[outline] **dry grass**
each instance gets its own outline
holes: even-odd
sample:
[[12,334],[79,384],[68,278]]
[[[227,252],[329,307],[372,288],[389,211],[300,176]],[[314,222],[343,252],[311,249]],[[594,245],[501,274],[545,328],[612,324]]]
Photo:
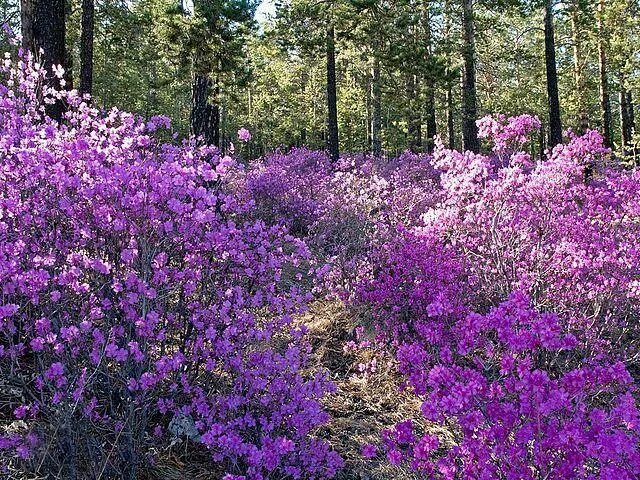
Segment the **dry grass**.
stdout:
[[360,455],[361,446],[366,443],[379,443],[381,430],[388,428],[403,420],[412,418],[417,429],[434,433],[441,437],[450,437],[448,433],[425,423],[420,412],[420,400],[409,392],[403,394],[399,389],[402,379],[396,372],[391,359],[381,365],[374,375],[366,376],[358,372],[357,364],[364,359],[345,353],[343,349],[345,342],[354,339],[354,330],[360,323],[358,313],[347,309],[341,302],[318,301],[311,305],[310,311],[299,320],[310,329],[310,340],[312,344],[315,367],[328,369],[337,385],[337,392],[327,397],[325,405],[332,418],[331,422],[320,431],[320,435],[330,441],[333,447],[345,459],[346,467],[340,475],[339,480],[416,480],[422,477],[406,468],[392,466],[386,462],[367,460]]

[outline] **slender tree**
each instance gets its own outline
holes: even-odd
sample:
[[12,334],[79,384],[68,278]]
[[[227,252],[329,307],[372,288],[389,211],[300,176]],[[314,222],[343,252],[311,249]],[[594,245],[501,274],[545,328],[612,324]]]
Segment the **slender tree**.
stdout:
[[581,27],[581,15],[582,11],[581,4],[581,0],[574,0],[570,7],[571,29],[572,35],[574,77],[575,94],[577,102],[577,109],[579,120],[579,132],[584,133],[589,127],[589,122],[588,113],[586,109],[586,99],[588,92],[586,88],[586,81],[584,72],[585,68],[585,60],[583,52],[584,47],[583,42],[584,33]]
[[421,143],[421,124],[418,109],[415,107],[418,88],[416,75],[407,71],[405,81],[405,91],[407,99],[406,104],[407,139],[407,148],[415,153],[419,150]]
[[[62,80],[52,73],[54,66],[66,67],[67,61],[65,46],[65,0],[21,0],[22,47],[26,51],[31,51],[41,62],[43,66],[49,73],[47,82],[50,86],[60,89],[64,87]],[[48,116],[55,120],[60,121],[64,110],[64,105],[60,100],[52,104],[45,105],[45,110]]]
[[335,161],[339,158],[339,140],[338,129],[337,106],[337,90],[335,48],[335,28],[331,22],[327,28],[326,39],[326,89],[327,111],[327,149],[332,160]]
[[475,23],[474,19],[473,0],[462,0],[463,8],[463,23],[464,39],[463,53],[464,67],[462,79],[462,121],[463,149],[475,152],[479,152],[479,146],[478,133],[476,124],[477,112],[476,71]]
[[[426,130],[425,148],[428,153],[433,152],[434,140],[437,134],[435,95],[436,88],[435,81],[435,72],[431,71],[426,74],[426,100],[425,104]],[[433,54],[431,18],[428,1],[423,1],[423,13],[422,24],[425,35],[427,62],[431,63],[434,58]]]
[[598,6],[597,25],[598,31],[598,58],[599,80],[599,96],[601,115],[602,134],[606,146],[612,147],[612,133],[611,108],[610,104],[606,53],[607,45],[607,34],[605,24],[605,0],[598,0]]
[[562,129],[558,88],[558,79],[556,61],[556,55],[554,29],[553,8],[553,0],[547,0],[545,6],[544,29],[546,78],[548,102],[549,129],[548,146],[553,147],[562,142]]
[[94,43],[94,8],[95,10],[94,0],[82,0],[81,28],[80,53],[80,84],[79,91],[83,94],[92,94],[93,86],[93,65]]
[[382,94],[380,74],[380,60],[376,54],[374,53],[373,63],[371,77],[371,91],[372,105],[371,128],[372,150],[372,154],[377,157],[381,156],[382,150],[381,136],[382,116]]
[[181,57],[188,56],[191,60],[191,79],[192,93],[191,98],[190,127],[191,134],[199,138],[207,144],[221,146],[221,132],[223,125],[223,118],[221,106],[222,79],[231,79],[237,83],[246,82],[246,57],[245,44],[248,37],[255,27],[254,15],[257,2],[242,0],[194,0],[193,5],[193,12],[187,12],[182,4],[178,9],[182,23],[178,23],[175,36],[183,42],[179,52]]
[[621,146],[624,153],[629,154],[632,144],[632,138],[635,130],[632,99],[631,92],[627,90],[623,79],[620,81],[619,104],[621,137]]
[[192,100],[190,118],[190,132],[192,136],[200,138],[206,145],[220,145],[220,114],[218,105],[210,103],[209,99],[212,91],[212,83],[209,76],[204,73],[196,72],[193,75],[192,92]]
[[[451,65],[451,60],[447,57],[446,61],[445,74],[446,89],[445,93],[446,113],[447,137],[447,144],[450,149],[455,149],[455,128],[454,119],[455,115],[454,110],[453,86],[456,76],[455,72],[452,72]],[[450,8],[451,6],[449,0],[445,0],[443,9],[444,21],[444,38],[449,39],[451,32],[451,15]]]

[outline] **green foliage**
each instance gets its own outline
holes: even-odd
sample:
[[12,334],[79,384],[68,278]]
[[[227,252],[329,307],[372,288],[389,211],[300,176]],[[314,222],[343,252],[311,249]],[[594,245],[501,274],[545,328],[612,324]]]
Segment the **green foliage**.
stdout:
[[[315,149],[325,146],[326,114],[325,36],[327,24],[335,26],[337,59],[338,113],[341,147],[345,152],[371,149],[373,65],[380,64],[382,144],[387,155],[397,153],[407,147],[409,122],[418,122],[424,139],[429,96],[433,91],[438,133],[447,139],[447,90],[453,95],[449,115],[453,117],[456,140],[460,132],[461,7],[458,0],[285,0],[276,3],[276,18],[258,27],[253,17],[259,0],[96,0],[95,65],[95,104],[106,109],[114,105],[146,115],[170,114],[179,133],[187,135],[193,73],[208,74],[217,86],[215,101],[221,105],[223,147],[235,140],[238,127],[249,127],[255,135],[244,153],[253,156],[279,146],[307,145]],[[541,3],[536,1],[486,0],[475,4],[479,114],[527,112],[547,118]],[[591,127],[599,127],[600,110],[598,74],[596,0],[575,0],[554,6],[560,97],[564,127],[579,129],[582,114],[587,114]],[[629,90],[635,103],[640,96],[640,9],[637,0],[606,0],[605,16],[609,83],[615,147],[620,152],[619,90]],[[81,0],[70,0],[67,37],[75,76],[80,72],[78,52]],[[15,29],[19,29],[18,0],[0,0],[0,16]],[[582,84],[577,88],[575,45],[579,47]]]

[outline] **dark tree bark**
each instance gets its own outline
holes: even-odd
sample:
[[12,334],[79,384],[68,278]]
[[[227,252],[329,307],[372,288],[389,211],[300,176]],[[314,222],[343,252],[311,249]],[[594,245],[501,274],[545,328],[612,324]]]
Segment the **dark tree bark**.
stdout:
[[447,89],[445,96],[446,96],[446,106],[447,104],[446,114],[447,132],[448,146],[451,150],[455,148],[455,136],[454,113],[453,99],[452,86],[449,82]]
[[435,105],[435,96],[434,87],[431,83],[428,87],[426,106],[426,137],[425,141],[426,151],[429,153],[433,152],[434,146],[434,140],[437,134],[437,127]]
[[[39,60],[48,73],[47,81],[49,86],[59,89],[64,88],[59,79],[52,74],[52,67],[60,65],[66,70],[68,66],[65,50],[65,35],[66,31],[65,18],[65,0],[21,0],[22,46],[25,51],[31,51]],[[45,105],[45,111],[48,116],[57,121],[61,120],[64,109],[64,105],[60,100],[52,104]],[[44,53],[40,54],[40,48]]]
[[327,148],[330,158],[335,162],[339,157],[339,141],[337,111],[337,88],[335,50],[335,30],[332,24],[327,28],[326,41],[326,67],[327,81],[326,85],[327,103]]
[[571,24],[574,64],[574,80],[575,92],[577,99],[577,107],[579,119],[579,131],[582,135],[589,127],[589,119],[586,107],[586,97],[587,91],[585,81],[584,68],[585,66],[582,41],[583,36],[581,30],[580,19],[581,7],[579,1],[574,1],[571,7]]
[[552,4],[552,0],[547,0],[545,7],[544,29],[545,39],[545,58],[548,101],[549,128],[548,147],[551,148],[562,142],[562,129],[558,89],[558,81],[555,51],[555,44],[553,18]]
[[[432,72],[428,72],[426,79],[426,103],[425,105],[426,129],[425,148],[426,152],[431,153],[434,147],[434,139],[437,134],[437,129],[435,105],[435,82]],[[423,3],[423,24],[425,31],[425,37],[427,45],[427,54],[429,59],[432,59],[432,48],[431,21],[428,1]]]
[[632,134],[632,136],[635,132],[636,127],[635,122],[634,105],[632,95],[630,91],[628,91],[627,94],[627,103],[628,113],[630,124],[630,129]]
[[606,38],[607,32],[605,31],[604,18],[604,13],[605,5],[604,0],[599,0],[598,7],[598,54],[599,76],[599,91],[601,115],[602,131],[605,146],[612,147],[612,126],[611,111],[609,95],[608,77],[606,53]]
[[626,89],[623,81],[621,81],[621,89],[619,93],[620,116],[621,136],[621,141],[622,149],[625,154],[631,153],[632,143],[632,138],[634,133],[635,127],[633,106],[631,92]]
[[479,151],[479,144],[477,127],[476,123],[477,117],[476,69],[475,27],[474,24],[473,0],[462,0],[463,6],[463,18],[464,40],[463,54],[464,66],[462,89],[462,110],[463,123],[462,127],[463,141],[463,149],[475,152]]
[[[447,144],[450,149],[455,149],[455,133],[454,116],[453,93],[453,87],[452,74],[450,70],[450,66],[449,59],[447,59],[448,64],[445,71],[446,83],[447,88],[445,93],[446,111],[447,137]],[[450,4],[448,0],[445,0],[443,13],[444,15],[444,32],[446,38],[450,35]]]
[[195,74],[193,79],[192,90],[192,105],[190,119],[190,129],[192,135],[201,139],[205,144],[219,146],[220,140],[220,113],[218,105],[209,103],[209,96],[211,92],[211,80],[207,75],[201,74]]
[[94,39],[94,0],[82,0],[81,36],[80,49],[80,85],[79,90],[81,94],[92,94],[93,78],[93,61]]
[[407,128],[407,148],[413,152],[418,152],[421,145],[421,130],[420,119],[416,105],[417,80],[414,74],[410,73],[407,76],[405,85],[407,98],[407,110],[406,114]]
[[381,156],[382,150],[381,135],[382,115],[381,104],[382,106],[381,97],[382,97],[380,79],[380,59],[374,56],[374,61],[372,69],[371,87],[372,107],[371,135],[372,141],[372,154],[376,157]]

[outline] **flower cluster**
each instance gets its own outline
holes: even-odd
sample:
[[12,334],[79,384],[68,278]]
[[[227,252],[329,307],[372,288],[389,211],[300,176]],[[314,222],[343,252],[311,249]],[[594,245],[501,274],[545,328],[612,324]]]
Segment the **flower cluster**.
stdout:
[[[147,122],[115,109],[103,114],[72,92],[41,91],[45,72],[28,60],[14,63],[7,58],[1,68],[4,81],[0,88],[0,324],[0,376],[10,384],[11,398],[3,398],[1,418],[9,422],[0,429],[0,465],[40,474],[47,471],[71,479],[84,467],[111,477],[130,478],[150,460],[153,445],[184,434],[208,450],[215,465],[230,478],[257,480],[275,476],[328,479],[340,468],[341,460],[313,431],[327,420],[319,399],[333,388],[325,373],[310,370],[304,330],[293,325],[292,316],[304,309],[310,295],[294,280],[306,273],[309,253],[305,244],[278,226],[247,218],[247,205],[224,185],[234,160],[192,142],[166,144],[157,139],[156,130],[170,127],[167,118],[155,117]],[[60,125],[44,116],[40,95],[45,103],[60,97],[69,106]]]
[[[425,235],[435,235],[465,256],[469,269],[477,278],[477,289],[482,304],[494,305],[514,290],[526,291],[538,306],[561,313],[588,348],[615,350],[628,362],[638,357],[638,345],[633,339],[638,311],[634,293],[640,274],[640,225],[637,220],[640,210],[638,173],[608,169],[605,164],[608,151],[602,144],[602,137],[594,130],[582,136],[571,138],[569,142],[555,147],[547,160],[539,162],[530,169],[519,165],[491,166],[488,157],[441,150],[435,151],[436,164],[450,166],[443,175],[444,200],[423,214],[424,223],[419,229]],[[593,167],[596,174],[586,182],[584,174],[586,165]],[[462,165],[466,157],[471,164],[466,170]]]
[[239,140],[246,143],[250,141],[252,137],[252,135],[249,130],[248,131],[245,127],[239,129],[237,133],[238,135]]
[[[592,357],[577,347],[576,337],[567,331],[557,314],[541,313],[532,308],[527,294],[517,292],[485,314],[474,313],[468,304],[478,300],[472,289],[477,280],[469,276],[463,260],[448,248],[441,247],[429,240],[408,236],[404,244],[389,253],[387,263],[374,280],[361,287],[360,299],[370,305],[379,330],[392,340],[401,372],[414,392],[423,399],[422,412],[429,423],[447,425],[455,437],[447,441],[418,430],[408,420],[382,433],[382,450],[393,465],[404,463],[432,478],[452,479],[457,478],[611,478],[614,473],[622,478],[632,478],[640,466],[640,414],[634,401],[635,383],[623,364]],[[365,445],[362,454],[372,458],[378,454],[375,446]]]
[[382,433],[382,446],[363,445],[363,457],[372,458],[382,452],[391,464],[407,464],[430,478],[567,478],[582,479],[633,478],[640,469],[640,418],[635,399],[636,385],[624,364],[634,365],[639,357],[637,335],[640,235],[638,230],[640,178],[636,172],[619,171],[608,167],[608,153],[598,132],[590,131],[583,136],[569,135],[569,143],[556,146],[543,161],[534,162],[529,154],[518,150],[538,123],[527,117],[501,118],[481,121],[487,137],[498,136],[496,157],[446,149],[438,141],[431,164],[439,170],[439,192],[433,192],[430,206],[422,212],[422,223],[399,229],[372,254],[372,276],[360,282],[356,294],[359,304],[369,309],[380,335],[385,336],[409,387],[422,399],[424,419],[449,429],[453,437],[438,437],[407,420]]
[[478,137],[490,139],[493,144],[493,151],[497,153],[512,152],[518,152],[522,150],[524,145],[529,141],[531,133],[535,132],[541,128],[541,122],[537,116],[525,114],[507,118],[504,114],[499,114],[494,116],[488,115],[480,119],[476,122],[478,129]]

